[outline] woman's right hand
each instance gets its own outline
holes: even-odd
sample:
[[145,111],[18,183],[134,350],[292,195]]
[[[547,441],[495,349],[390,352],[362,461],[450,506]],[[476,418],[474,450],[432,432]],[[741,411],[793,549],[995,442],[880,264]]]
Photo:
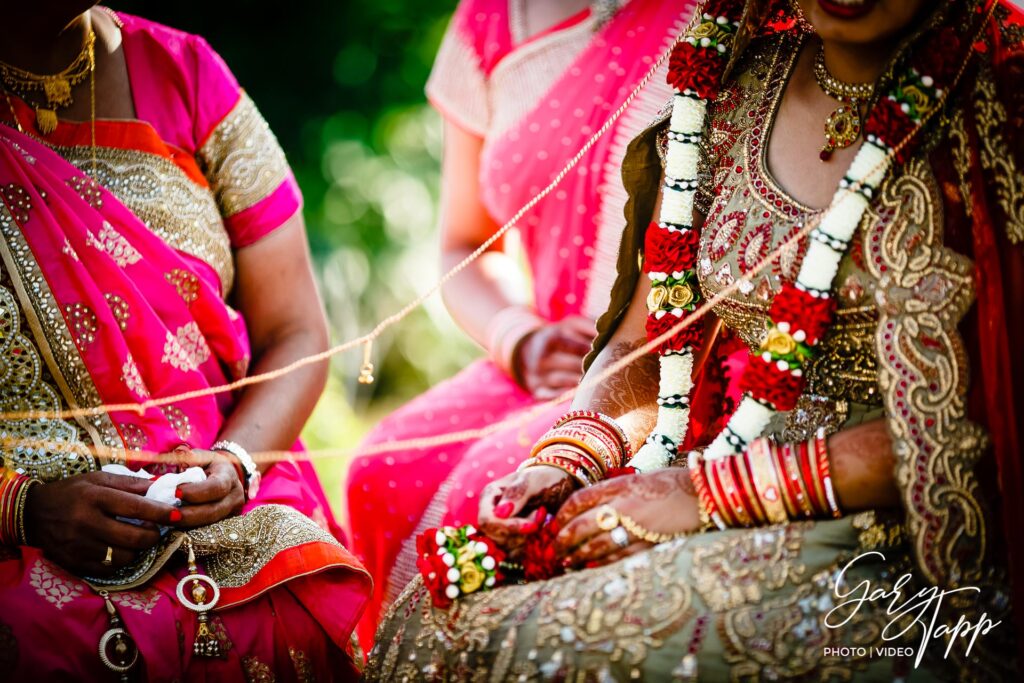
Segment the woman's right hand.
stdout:
[[515,370],[524,388],[539,400],[549,400],[578,385],[583,376],[583,359],[590,350],[596,331],[593,321],[581,316],[570,316],[558,322],[547,325],[530,333],[516,348],[514,360]]
[[[180,512],[172,506],[144,498],[150,484],[149,480],[100,472],[91,472],[54,482],[34,486],[29,492],[25,512],[25,522],[30,544],[43,550],[44,555],[65,569],[79,575],[104,576],[132,562],[138,552],[156,545],[159,540],[158,525],[166,525],[180,518]],[[102,564],[109,545],[113,549],[110,565]],[[119,521],[117,517],[142,520],[141,526]]]
[[525,536],[537,530],[544,520],[548,512],[554,513],[576,488],[575,482],[568,474],[557,468],[541,465],[526,468],[509,474],[488,484],[482,492],[478,520],[481,530],[507,551],[514,552],[524,544]]

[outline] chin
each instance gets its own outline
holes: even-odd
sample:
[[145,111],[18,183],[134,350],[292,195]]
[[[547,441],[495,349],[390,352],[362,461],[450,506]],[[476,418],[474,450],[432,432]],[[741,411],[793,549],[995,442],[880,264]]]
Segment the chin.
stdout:
[[935,6],[922,0],[799,0],[799,4],[804,15],[821,39],[827,42],[837,42],[857,44],[870,44],[884,42],[906,32],[921,14],[924,5]]

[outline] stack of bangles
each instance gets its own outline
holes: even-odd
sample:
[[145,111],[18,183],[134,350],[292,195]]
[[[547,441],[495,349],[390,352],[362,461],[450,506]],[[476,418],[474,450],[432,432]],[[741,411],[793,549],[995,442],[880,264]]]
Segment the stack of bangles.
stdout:
[[567,473],[583,487],[588,487],[606,478],[610,471],[620,469],[632,456],[632,448],[622,428],[611,418],[601,413],[589,411],[572,411],[561,418],[540,439],[531,451],[531,457],[522,463],[519,469],[542,465],[554,467]]
[[4,468],[0,463],[0,545],[7,546],[27,545],[28,541],[25,523],[25,508],[29,491],[35,484],[41,483],[40,481],[18,473],[12,469]]
[[752,442],[745,452],[712,460],[704,460],[693,454],[690,460],[690,474],[702,506],[718,528],[759,526],[800,519],[841,516],[832,483],[825,434],[821,429],[814,437],[805,442],[777,445],[764,437]]

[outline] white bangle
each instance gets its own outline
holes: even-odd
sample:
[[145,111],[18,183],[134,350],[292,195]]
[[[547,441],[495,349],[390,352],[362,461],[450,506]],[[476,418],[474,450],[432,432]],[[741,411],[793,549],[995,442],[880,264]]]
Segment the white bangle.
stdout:
[[239,462],[245,475],[244,486],[247,501],[253,499],[258,492],[261,481],[261,474],[257,464],[245,448],[233,441],[221,440],[214,444],[211,449],[225,452],[235,457]]

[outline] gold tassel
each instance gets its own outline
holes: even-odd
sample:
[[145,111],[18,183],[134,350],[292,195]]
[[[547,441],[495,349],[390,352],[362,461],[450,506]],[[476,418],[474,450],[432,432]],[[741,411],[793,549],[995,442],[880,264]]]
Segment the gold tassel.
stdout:
[[358,379],[359,384],[369,385],[373,383],[375,379],[373,373],[375,368],[372,362],[372,340],[366,340],[363,351],[363,361]]
[[209,611],[215,607],[220,597],[219,586],[212,578],[198,572],[194,550],[190,541],[186,540],[188,547],[188,574],[179,581],[176,591],[179,602],[188,609],[197,613],[198,625],[193,650],[195,656],[214,658],[222,656],[220,642],[209,626]]
[[56,130],[58,123],[58,118],[55,110],[38,107],[36,110],[36,124],[39,131],[44,135],[48,135]]

